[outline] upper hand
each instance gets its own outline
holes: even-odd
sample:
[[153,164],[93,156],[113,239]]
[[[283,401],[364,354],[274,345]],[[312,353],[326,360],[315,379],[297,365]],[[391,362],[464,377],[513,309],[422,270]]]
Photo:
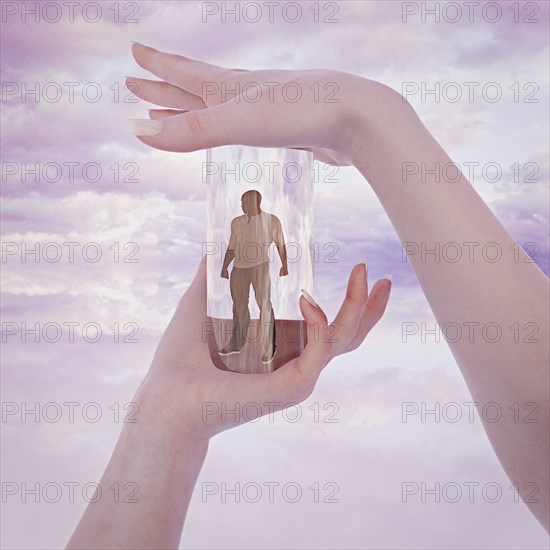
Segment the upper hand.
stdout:
[[[334,70],[258,70],[228,69],[179,55],[165,53],[135,42],[131,50],[137,63],[161,79],[156,81],[139,78],[128,77],[126,81],[128,87],[137,97],[168,109],[150,110],[150,118],[159,121],[161,129],[157,135],[138,136],[141,141],[153,147],[167,151],[188,152],[230,144],[238,144],[263,147],[280,147],[302,149],[312,152],[315,160],[338,165],[352,165],[352,152],[357,135],[358,106],[363,103],[365,94],[372,98],[371,87],[377,83],[346,72]],[[236,89],[241,93],[235,94],[226,91]]]

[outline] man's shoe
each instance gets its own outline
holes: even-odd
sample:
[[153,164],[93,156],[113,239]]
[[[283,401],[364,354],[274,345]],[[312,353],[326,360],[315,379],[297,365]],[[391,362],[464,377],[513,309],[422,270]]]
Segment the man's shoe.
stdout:
[[218,351],[218,352],[220,356],[224,356],[238,353],[240,352],[242,348],[238,348],[231,343],[225,347],[221,350]]
[[272,361],[274,356],[276,352],[276,347],[274,344],[273,346],[269,348],[269,350],[264,353],[260,361],[264,364],[268,364]]

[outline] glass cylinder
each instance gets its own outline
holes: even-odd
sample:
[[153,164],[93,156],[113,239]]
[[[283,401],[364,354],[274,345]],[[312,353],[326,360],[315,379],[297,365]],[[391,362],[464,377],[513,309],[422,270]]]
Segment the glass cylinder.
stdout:
[[207,304],[208,326],[204,331],[214,364],[220,369],[249,374],[271,372],[301,354],[307,342],[306,325],[299,308],[301,288],[313,295],[312,226],[312,203],[314,187],[313,154],[306,151],[282,148],[260,148],[238,145],[230,145],[207,150],[202,172],[207,188],[207,234],[202,253],[207,256]]

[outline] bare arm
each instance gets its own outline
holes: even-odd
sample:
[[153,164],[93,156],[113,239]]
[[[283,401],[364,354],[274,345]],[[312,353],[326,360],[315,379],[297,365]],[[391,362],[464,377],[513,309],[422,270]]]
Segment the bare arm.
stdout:
[[[211,362],[208,344],[204,341],[203,326],[210,321],[206,314],[206,268],[203,260],[191,285],[181,299],[172,319],[160,340],[150,368],[133,401],[138,404],[137,423],[126,423],[100,483],[103,495],[97,501],[89,503],[67,546],[68,549],[163,549],[178,548],[183,525],[193,490],[207,451],[209,439],[220,432],[254,419],[250,414],[230,413],[239,410],[242,403],[258,403],[261,408],[255,415],[260,416],[299,403],[310,395],[321,371],[330,359],[358,346],[381,317],[388,301],[391,285],[387,280],[378,280],[368,292],[366,265],[358,264],[352,271],[348,284],[347,296],[334,322],[341,326],[339,342],[331,343],[327,318],[320,307],[312,304],[304,297],[300,298],[300,307],[307,326],[308,342],[301,356],[290,361],[272,373],[249,375],[220,370]],[[119,487],[118,503],[113,499],[111,486]]]
[[288,273],[287,253],[285,244],[281,244],[283,245],[277,245],[277,249],[279,256],[280,257],[282,266],[281,269]]
[[279,272],[280,276],[288,275],[288,269],[287,254],[284,237],[280,220],[274,216],[274,234],[273,236],[278,253],[281,260],[281,268]]
[[223,263],[222,267],[221,276],[227,278],[228,276],[228,268],[231,262],[234,260],[235,256],[235,251],[233,250],[228,249],[225,254]]
[[235,252],[236,236],[234,226],[234,222],[232,222],[231,227],[231,234],[227,250],[226,251],[223,262],[221,273],[221,278],[229,278],[228,269],[229,266],[235,257]]
[[[516,422],[512,413],[493,423],[483,424],[500,461],[513,483],[517,483],[523,497],[526,483],[537,483],[539,501],[526,504],[548,530],[549,484],[549,415],[548,280],[538,267],[532,263],[464,177],[448,183],[442,176],[437,184],[432,174],[422,181],[422,162],[429,171],[446,165],[450,159],[400,94],[377,82],[337,70],[293,71],[251,71],[227,69],[184,57],[172,56],[137,43],[132,50],[139,64],[163,80],[184,88],[202,101],[201,109],[189,100],[184,106],[190,111],[167,114],[161,110],[150,112],[152,119],[134,122],[135,133],[143,143],[162,150],[187,152],[232,143],[264,147],[291,147],[311,151],[317,160],[334,164],[356,166],[370,183],[382,203],[402,242],[433,250],[436,244],[460,243],[463,255],[454,263],[418,254],[410,256],[411,264],[440,325],[455,323],[462,327],[462,338],[449,346],[473,396],[481,405],[494,401],[509,414],[510,406],[534,403],[538,410],[535,423]],[[260,86],[261,100],[254,103],[225,99],[219,94],[201,97],[204,81],[239,85],[272,79],[280,84],[293,81],[306,90],[313,84],[338,83],[338,100],[331,103],[317,102],[305,96],[300,102],[290,103],[280,94],[270,95],[266,86]],[[139,84],[139,96],[165,106],[170,100],[165,82],[161,84],[138,79],[129,80]],[[486,243],[495,243],[503,256],[496,262],[489,261],[482,251]],[[481,331],[491,323],[501,330],[500,340],[492,342]],[[415,163],[419,171],[402,179],[406,163]],[[536,343],[528,341],[526,327],[537,327]],[[509,247],[516,248],[517,258]]]
[[[134,401],[139,407],[138,422],[125,424],[107,468],[100,482],[101,498],[88,504],[87,508],[67,545],[67,549],[92,549],[178,548],[183,525],[193,490],[208,449],[208,438],[186,431],[179,420],[173,416],[166,406],[168,392],[154,397],[151,390],[139,392]],[[118,487],[118,496],[112,491],[110,487]]]
[[[513,256],[518,246],[464,176],[458,181],[448,181],[440,174],[439,183],[427,172],[422,179],[421,162],[428,171],[452,161],[424,126],[410,105],[397,93],[381,86],[370,90],[370,105],[376,93],[377,108],[364,110],[361,114],[364,131],[358,139],[354,163],[374,189],[396,230],[439,324],[456,323],[462,328],[462,338],[449,345],[474,399],[482,405],[495,401],[505,413],[496,423],[483,421],[489,439],[511,481],[519,484],[520,494],[529,493],[528,483],[536,482],[538,503],[526,503],[540,522],[548,529],[549,417],[548,279],[519,246],[519,258]],[[433,251],[447,243],[458,243],[462,256],[454,263],[434,254],[421,254],[422,246]],[[522,406],[534,402],[527,410],[537,410],[535,422],[522,422],[526,413]],[[510,409],[517,402],[522,413],[519,423]],[[529,332],[537,329],[536,336],[529,338]],[[486,243],[497,244],[484,250]],[[452,260],[458,249],[453,245]],[[494,262],[500,249],[502,257]]]

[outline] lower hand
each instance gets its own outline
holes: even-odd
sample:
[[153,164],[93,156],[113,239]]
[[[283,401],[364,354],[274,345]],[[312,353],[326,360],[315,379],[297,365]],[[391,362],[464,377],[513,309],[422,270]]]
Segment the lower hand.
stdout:
[[382,316],[389,298],[391,283],[385,279],[377,281],[369,293],[367,283],[367,272],[363,263],[353,267],[348,283],[346,297],[331,327],[321,307],[312,305],[302,295],[299,305],[307,326],[308,342],[301,355],[271,373],[249,375],[220,370],[213,364],[203,331],[210,321],[206,314],[206,262],[203,257],[193,282],[180,300],[175,312],[158,345],[149,371],[136,396],[137,401],[160,407],[166,419],[176,422],[187,435],[207,441],[214,434],[253,419],[251,411],[247,410],[246,418],[224,417],[219,412],[208,414],[212,410],[219,411],[222,406],[232,411],[240,404],[253,402],[259,406],[257,417],[303,401],[311,394],[322,370],[333,357],[357,348]]

